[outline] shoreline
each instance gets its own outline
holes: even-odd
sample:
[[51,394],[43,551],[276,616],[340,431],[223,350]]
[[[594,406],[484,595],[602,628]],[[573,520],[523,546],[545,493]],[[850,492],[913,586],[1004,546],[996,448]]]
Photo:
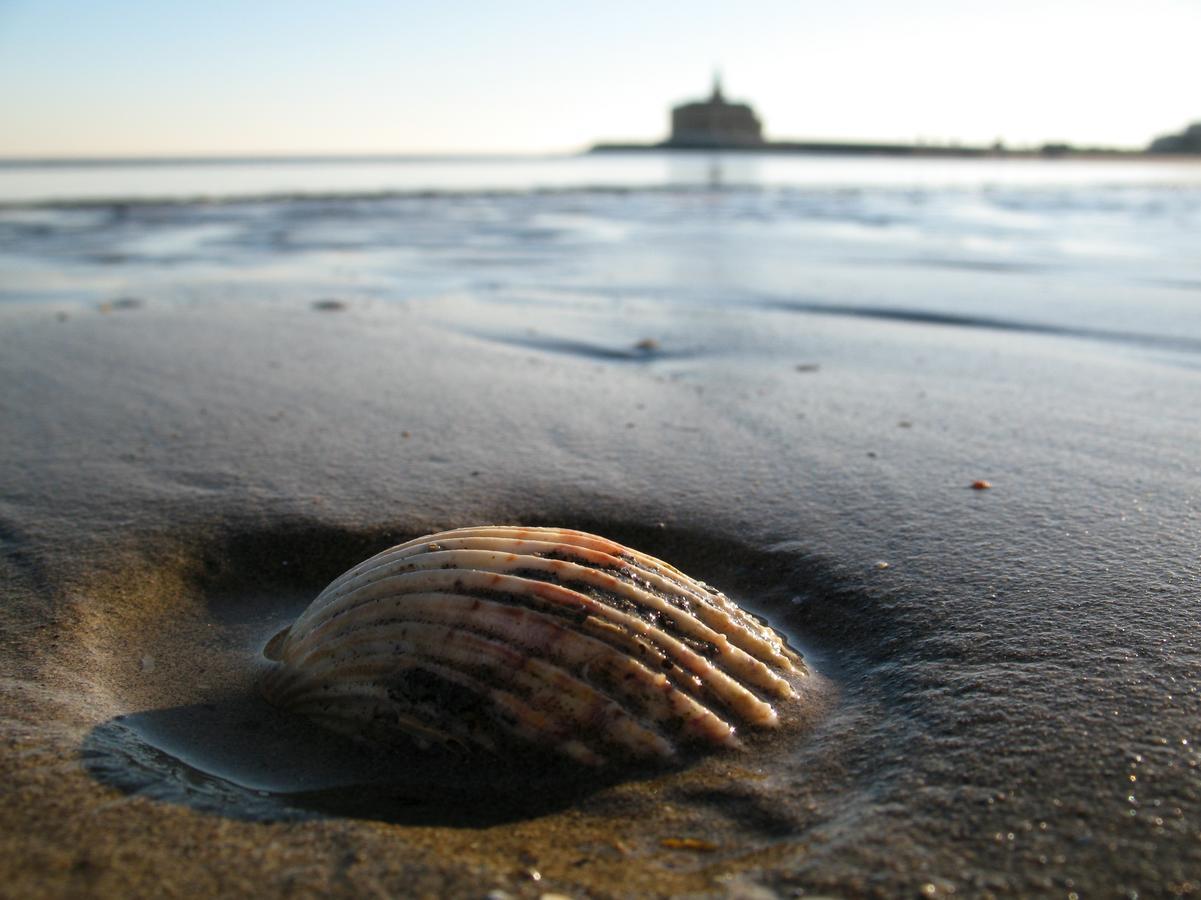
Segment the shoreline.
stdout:
[[1201,153],[1168,153],[1137,150],[1072,148],[1001,149],[989,147],[968,147],[846,142],[766,142],[754,145],[723,145],[719,146],[623,143],[597,143],[584,152],[589,154],[653,152],[691,154],[703,153],[720,154],[767,154],[833,156],[857,156],[923,159],[956,159],[1076,161],[1101,160],[1105,161],[1180,162],[1201,162]]
[[599,142],[580,150],[528,153],[392,153],[238,154],[189,154],[156,156],[0,157],[0,169],[41,169],[269,165],[324,165],[390,163],[414,164],[435,163],[469,164],[485,162],[536,163],[585,157],[593,154],[650,152],[689,155],[698,153],[783,154],[831,156],[876,156],[924,159],[946,159],[950,158],[1087,161],[1092,159],[1155,162],[1201,162],[1201,153],[1160,152],[1132,149],[1053,148],[999,149],[990,147],[919,145],[865,142],[782,141],[751,145],[701,146],[635,142]]

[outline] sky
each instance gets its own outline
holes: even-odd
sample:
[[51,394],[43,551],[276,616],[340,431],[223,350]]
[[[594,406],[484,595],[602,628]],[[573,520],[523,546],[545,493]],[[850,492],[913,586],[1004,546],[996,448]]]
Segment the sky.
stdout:
[[670,105],[705,96],[719,67],[728,97],[753,103],[770,138],[780,140],[878,140],[1036,145],[1046,142],[1135,147],[1201,118],[1196,41],[1201,32],[1201,0],[992,0],[838,0],[690,0],[368,2],[358,0],[0,0],[0,157],[27,157],[383,153],[551,153],[581,150],[596,141],[658,141],[666,135]]

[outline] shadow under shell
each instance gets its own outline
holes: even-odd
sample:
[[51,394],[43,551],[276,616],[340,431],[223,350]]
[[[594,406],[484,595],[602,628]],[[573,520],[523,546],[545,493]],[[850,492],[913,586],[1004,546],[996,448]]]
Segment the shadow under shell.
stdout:
[[[611,765],[598,770],[528,746],[513,756],[464,755],[442,749],[425,751],[402,741],[385,750],[369,748],[273,707],[252,691],[212,702],[135,713],[110,719],[91,729],[80,750],[84,766],[95,779],[128,793],[244,820],[269,821],[328,816],[379,820],[399,824],[482,828],[546,815],[576,804],[590,795],[621,782],[665,774],[665,767]],[[684,767],[689,761],[682,757],[671,768]]]

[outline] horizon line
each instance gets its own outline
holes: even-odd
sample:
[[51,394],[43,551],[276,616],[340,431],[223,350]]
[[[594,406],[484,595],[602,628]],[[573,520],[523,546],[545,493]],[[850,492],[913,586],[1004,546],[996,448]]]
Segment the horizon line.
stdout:
[[0,155],[0,166],[14,168],[28,167],[149,165],[162,164],[294,163],[315,162],[404,161],[536,159],[582,155],[592,147],[579,149],[554,151],[432,151],[406,152],[303,151],[291,152],[270,151],[242,153],[207,152],[152,154],[92,154],[76,156],[53,154],[44,155]]
[[44,155],[0,155],[0,168],[100,167],[104,166],[262,164],[278,163],[289,164],[355,162],[531,160],[584,156],[599,148],[636,150],[738,152],[773,151],[789,147],[819,148],[892,146],[939,152],[956,151],[988,151],[1008,154],[1037,153],[1049,147],[1074,151],[1140,154],[1147,152],[1147,145],[1115,146],[1078,145],[1060,141],[1047,141],[1040,144],[973,144],[950,139],[941,142],[891,141],[863,139],[766,140],[761,146],[696,148],[670,145],[664,142],[598,141],[573,149],[517,151],[271,151],[240,153],[208,152],[128,154]]

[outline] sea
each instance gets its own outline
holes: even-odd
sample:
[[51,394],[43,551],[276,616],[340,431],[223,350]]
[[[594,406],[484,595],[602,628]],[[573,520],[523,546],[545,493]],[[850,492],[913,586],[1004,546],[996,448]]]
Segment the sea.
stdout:
[[878,317],[1046,333],[1132,345],[1191,361],[1201,348],[1201,160],[965,159],[641,152],[525,157],[433,157],[6,161],[0,164],[0,305],[65,311],[82,306],[229,302],[422,303],[436,316],[440,307],[462,330],[504,329],[515,313],[545,325],[547,346],[589,343],[600,353],[623,352],[631,335],[614,313],[632,304],[661,331],[685,309],[783,304],[823,314]]

